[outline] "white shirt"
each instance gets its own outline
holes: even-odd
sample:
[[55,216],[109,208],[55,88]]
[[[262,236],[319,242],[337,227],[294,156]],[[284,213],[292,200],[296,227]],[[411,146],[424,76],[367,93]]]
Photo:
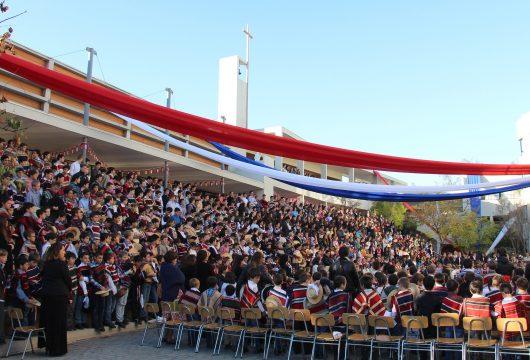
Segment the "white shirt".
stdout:
[[80,170],[80,163],[77,161],[76,161],[72,163],[70,167],[70,175],[72,176],[79,172]]

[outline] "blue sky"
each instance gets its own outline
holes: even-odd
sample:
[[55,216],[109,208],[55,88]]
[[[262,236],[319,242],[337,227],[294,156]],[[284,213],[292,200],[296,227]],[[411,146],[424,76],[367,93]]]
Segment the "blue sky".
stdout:
[[[238,54],[244,56],[245,42],[242,30],[247,22],[252,28],[249,126],[255,128],[281,124],[310,141],[364,151],[437,160],[509,163],[517,161],[519,152],[514,123],[524,113],[530,110],[530,2],[460,1],[429,2],[425,1],[272,1],[262,2],[246,1],[66,1],[8,0],[9,15],[28,9],[27,14],[7,23],[15,28],[14,40],[51,56],[67,53],[92,45],[98,52],[102,70],[96,62],[94,75],[122,88],[142,97],[170,86],[174,91],[174,108],[210,118],[217,118],[218,58]],[[57,59],[86,71],[86,52],[77,52]],[[421,185],[437,181],[431,176],[398,176]],[[164,94],[160,92],[146,99],[162,104],[166,101]]]

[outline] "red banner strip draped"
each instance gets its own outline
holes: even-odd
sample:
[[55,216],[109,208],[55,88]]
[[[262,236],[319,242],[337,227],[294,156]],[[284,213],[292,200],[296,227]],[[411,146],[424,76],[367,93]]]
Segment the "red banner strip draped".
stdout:
[[[422,216],[417,212],[415,208],[410,205],[410,203],[406,202],[402,202],[404,206],[416,216],[419,220],[430,228],[435,234],[439,235],[435,228]],[[373,171],[377,178],[386,185],[390,185],[386,179],[377,171]],[[448,243],[452,243],[452,241],[446,238],[442,239],[440,239]]]
[[89,83],[48,69],[12,55],[4,53],[0,55],[0,67],[35,83],[92,105],[160,127],[200,138],[255,151],[319,163],[349,167],[400,172],[442,174],[466,174],[487,175],[530,174],[530,165],[461,163],[413,159],[355,151],[286,138],[221,123],[161,106],[94,84]]

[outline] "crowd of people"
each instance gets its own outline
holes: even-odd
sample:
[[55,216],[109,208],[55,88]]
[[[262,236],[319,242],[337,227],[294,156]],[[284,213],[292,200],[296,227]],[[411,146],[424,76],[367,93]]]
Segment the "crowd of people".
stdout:
[[[67,291],[65,331],[93,327],[97,332],[149,320],[144,304],[171,301],[220,308],[261,308],[265,319],[268,305],[275,304],[294,309],[308,309],[313,313],[332,313],[340,329],[342,313],[351,312],[399,317],[409,314],[425,314],[442,311],[481,315],[512,316],[511,304],[516,304],[517,316],[522,311],[519,302],[530,307],[530,299],[526,295],[529,273],[525,274],[523,259],[508,258],[502,249],[494,259],[461,252],[435,254],[432,242],[418,234],[404,234],[392,222],[378,214],[353,208],[297,203],[278,196],[258,196],[254,193],[212,194],[200,191],[195,186],[175,181],[164,187],[163,180],[120,171],[97,162],[90,167],[82,156],[68,162],[64,155],[32,150],[17,141],[0,139],[0,268],[0,297],[0,321],[3,325],[4,305],[22,308],[25,323],[30,324],[36,320],[43,297],[49,299],[52,280],[44,281],[55,267],[58,275],[67,270],[68,278],[60,284],[61,292]],[[0,326],[0,341],[4,341],[3,327]],[[65,270],[57,266],[57,260],[65,265]]]

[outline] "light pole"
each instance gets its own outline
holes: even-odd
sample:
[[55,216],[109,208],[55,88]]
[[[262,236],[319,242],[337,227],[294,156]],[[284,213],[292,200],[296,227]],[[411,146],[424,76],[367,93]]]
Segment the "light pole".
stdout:
[[[94,55],[98,55],[95,49],[87,46],[86,50],[88,53],[88,60],[86,80],[88,83],[92,83],[93,61]],[[83,125],[87,126],[89,125],[90,109],[90,103],[84,103],[84,110]],[[86,160],[87,152],[87,138],[83,136],[83,144],[82,148],[83,162],[87,161]]]
[[246,37],[246,59],[245,63],[246,69],[246,107],[245,112],[246,110],[245,117],[246,115],[245,122],[246,120],[245,127],[248,128],[248,112],[249,90],[249,66],[250,44],[250,40],[254,38],[251,34],[249,25],[247,24],[245,29],[243,29],[243,31]]
[[[164,162],[164,190],[167,188],[168,184],[169,170],[168,166],[168,162],[166,159]],[[166,106],[167,108],[171,108],[171,101],[173,93],[172,89],[170,88],[166,88],[165,90],[167,93]],[[164,148],[167,153],[169,150],[169,142],[166,140],[164,144]],[[166,129],[165,132],[168,136],[169,134],[169,130]]]

